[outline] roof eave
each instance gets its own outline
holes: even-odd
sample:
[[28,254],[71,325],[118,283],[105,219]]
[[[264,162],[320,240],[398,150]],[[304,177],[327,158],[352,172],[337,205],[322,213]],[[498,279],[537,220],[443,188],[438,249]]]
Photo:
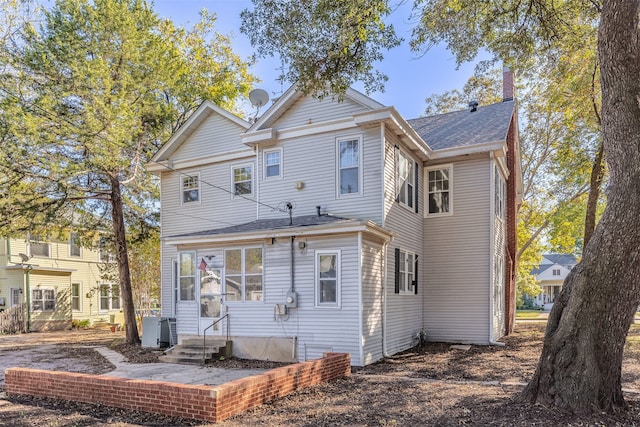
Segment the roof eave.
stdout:
[[257,231],[219,234],[192,236],[170,236],[162,239],[165,243],[176,246],[181,245],[212,243],[220,243],[241,241],[256,240],[271,238],[298,236],[313,236],[331,234],[341,234],[362,232],[366,232],[376,236],[385,241],[390,241],[394,234],[370,221],[349,221],[344,223],[331,223],[312,226],[295,226],[285,229],[270,229]]

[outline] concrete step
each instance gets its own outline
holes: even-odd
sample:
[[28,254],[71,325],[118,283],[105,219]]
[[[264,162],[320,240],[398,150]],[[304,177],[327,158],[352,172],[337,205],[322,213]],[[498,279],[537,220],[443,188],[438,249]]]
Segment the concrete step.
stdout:
[[224,341],[212,342],[208,342],[204,350],[204,358],[202,342],[197,343],[193,340],[176,346],[168,350],[165,354],[159,358],[161,362],[169,363],[202,364],[221,356],[229,357],[231,353],[231,342]]
[[181,357],[174,356],[170,355],[163,355],[158,358],[160,362],[166,363],[183,364],[193,364],[197,365],[199,364],[203,364],[203,360],[202,357],[197,358]]
[[224,347],[226,342],[226,338],[222,337],[207,337],[205,342],[202,338],[186,338],[181,340],[180,345],[187,347],[198,347],[202,348],[203,342],[204,341],[206,345],[218,346],[219,347]]

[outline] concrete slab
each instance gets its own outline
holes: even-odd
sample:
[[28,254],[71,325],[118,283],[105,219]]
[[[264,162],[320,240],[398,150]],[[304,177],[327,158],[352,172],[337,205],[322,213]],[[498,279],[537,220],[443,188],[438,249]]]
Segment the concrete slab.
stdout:
[[450,350],[454,350],[469,351],[471,347],[471,345],[451,345],[450,348]]
[[94,349],[96,350],[113,364],[117,367],[115,370],[102,375],[108,376],[132,379],[152,380],[188,384],[209,385],[211,386],[218,385],[238,379],[262,373],[266,371],[261,369],[226,369],[203,366],[189,365],[182,365],[166,363],[154,363],[138,364],[128,363],[122,355],[105,347],[99,347]]

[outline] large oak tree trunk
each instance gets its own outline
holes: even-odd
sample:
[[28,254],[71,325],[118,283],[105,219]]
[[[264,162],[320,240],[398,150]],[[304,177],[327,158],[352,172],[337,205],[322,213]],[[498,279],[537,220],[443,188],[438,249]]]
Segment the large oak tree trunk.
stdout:
[[126,342],[132,344],[136,344],[140,343],[136,320],[129,266],[123,209],[123,205],[120,184],[116,176],[111,179],[111,189],[112,217],[114,233],[116,256],[119,271],[120,293],[123,307],[126,335]]
[[610,411],[626,406],[621,389],[621,371],[623,351],[627,333],[640,299],[640,81],[640,44],[638,26],[640,0],[621,1],[604,0],[599,31],[598,51],[601,68],[603,100],[603,141],[610,174],[610,185],[607,191],[608,203],[602,218],[584,252],[582,261],[570,273],[550,315],[541,356],[534,377],[520,396],[521,400],[559,407],[575,412]]

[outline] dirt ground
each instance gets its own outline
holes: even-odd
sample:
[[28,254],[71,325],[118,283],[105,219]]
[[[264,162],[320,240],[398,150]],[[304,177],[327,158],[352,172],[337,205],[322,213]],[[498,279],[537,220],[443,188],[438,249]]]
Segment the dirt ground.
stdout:
[[[218,424],[223,427],[260,426],[449,426],[457,425],[536,426],[570,425],[575,426],[640,426],[640,325],[633,325],[626,345],[623,369],[623,384],[630,409],[624,413],[581,418],[559,412],[553,409],[516,403],[513,399],[533,373],[540,353],[544,324],[518,324],[516,333],[504,339],[506,346],[472,347],[468,351],[452,350],[448,344],[430,343],[361,369],[355,369],[351,377],[297,392]],[[32,398],[2,397],[0,401],[0,426],[127,426],[208,425],[200,423],[92,405]],[[80,331],[76,334],[69,332],[58,336],[47,334],[45,345],[64,354],[85,372],[103,373],[110,370],[110,364],[87,346],[105,345],[122,353],[133,363],[155,362],[160,352],[124,345],[122,335],[99,331]],[[0,358],[33,346],[33,342],[6,344],[5,337],[0,337]],[[257,362],[229,360],[218,365],[233,367],[269,367]]]

